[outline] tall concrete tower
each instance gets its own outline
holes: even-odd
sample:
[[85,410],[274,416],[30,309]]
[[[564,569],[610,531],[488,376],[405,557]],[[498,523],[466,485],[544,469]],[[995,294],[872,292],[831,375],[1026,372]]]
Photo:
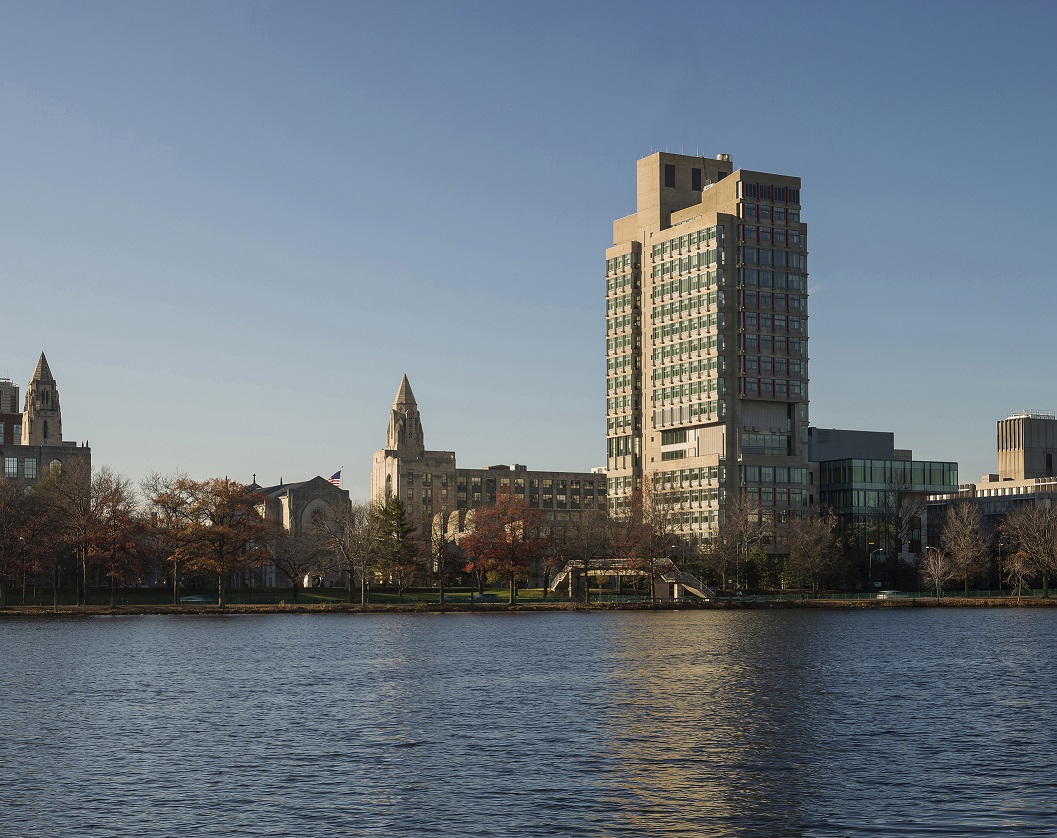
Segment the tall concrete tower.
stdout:
[[651,487],[668,501],[676,531],[696,541],[716,533],[727,498],[746,496],[779,525],[806,506],[808,496],[807,229],[800,216],[800,178],[734,168],[729,155],[705,158],[657,152],[637,162],[637,212],[614,222],[614,245],[606,250],[606,311],[608,495],[612,510],[622,509],[637,491]]
[[42,351],[32,378],[27,386],[22,421],[22,445],[43,446],[59,446],[62,442],[61,413],[57,386],[45,356]]

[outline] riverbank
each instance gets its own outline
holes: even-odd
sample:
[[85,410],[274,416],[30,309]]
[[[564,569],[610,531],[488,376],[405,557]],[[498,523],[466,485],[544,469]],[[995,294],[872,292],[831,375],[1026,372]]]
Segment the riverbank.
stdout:
[[344,603],[231,604],[223,607],[207,604],[158,605],[125,605],[112,607],[104,605],[70,606],[32,606],[10,605],[0,611],[0,619],[9,618],[132,616],[143,615],[230,616],[252,614],[297,614],[474,613],[478,614],[595,611],[814,609],[847,610],[938,608],[1032,608],[1057,606],[1057,597],[1018,597],[982,598],[946,597],[942,598],[922,597],[883,600],[871,599],[797,599],[756,597],[741,599],[723,599],[698,603],[593,603],[589,605],[567,602],[495,603],[471,604],[465,603],[404,603],[363,605]]

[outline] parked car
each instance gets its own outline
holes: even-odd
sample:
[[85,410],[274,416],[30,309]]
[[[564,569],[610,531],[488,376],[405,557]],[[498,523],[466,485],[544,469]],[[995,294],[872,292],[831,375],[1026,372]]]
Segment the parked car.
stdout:
[[876,598],[884,600],[891,599],[902,599],[907,598],[907,593],[897,590],[881,590],[876,594]]

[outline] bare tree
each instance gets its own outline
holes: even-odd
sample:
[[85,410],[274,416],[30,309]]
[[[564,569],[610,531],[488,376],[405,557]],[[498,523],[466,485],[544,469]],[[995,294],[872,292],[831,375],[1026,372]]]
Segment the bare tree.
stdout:
[[918,569],[924,585],[933,589],[937,597],[942,597],[943,588],[950,582],[959,577],[955,563],[946,551],[930,547],[926,547],[918,565]]
[[313,524],[337,568],[348,577],[348,601],[353,602],[354,586],[358,585],[360,593],[360,605],[366,604],[369,598],[367,576],[377,560],[377,534],[378,520],[375,507],[367,503],[357,502],[339,506],[327,512],[320,511],[313,517]]
[[1018,549],[1008,554],[1004,569],[1004,578],[1019,601],[1024,588],[1028,587],[1029,582],[1035,571],[1030,555],[1022,549]]
[[701,549],[703,564],[721,575],[722,585],[726,586],[730,571],[733,566],[735,587],[740,588],[744,566],[753,548],[767,541],[771,534],[769,523],[757,501],[745,495],[738,494],[728,497],[722,508],[722,515],[718,531]]
[[969,582],[985,569],[988,556],[988,543],[983,531],[982,515],[978,505],[963,501],[952,506],[948,509],[946,521],[941,536],[941,543],[944,553],[952,564],[959,578],[963,579],[965,595],[968,596]]
[[[568,524],[561,533],[561,543],[556,555],[562,557],[561,567],[570,562],[580,562],[583,572],[585,605],[589,600],[589,575],[592,568],[597,566],[598,560],[606,556],[609,550],[613,526],[607,509],[602,506],[583,510],[578,514],[572,515]],[[570,568],[569,580],[572,585],[573,575]]]
[[92,498],[90,466],[81,460],[74,460],[63,465],[50,468],[38,484],[38,490],[52,510],[57,536],[74,552],[78,568],[76,590],[77,605],[87,604],[89,599],[89,552],[95,524]]
[[297,602],[306,577],[314,572],[321,573],[326,563],[327,555],[327,547],[322,534],[318,529],[310,527],[299,533],[284,531],[279,533],[272,545],[272,560],[276,567],[290,580],[293,601]]
[[1011,558],[1018,564],[1018,573],[1026,577],[1041,577],[1044,593],[1047,593],[1049,576],[1057,569],[1057,509],[1025,505],[1016,508],[1007,513],[1001,527],[1002,531],[1017,548]]
[[833,571],[839,552],[836,536],[837,520],[832,510],[824,509],[818,513],[795,518],[783,529],[789,551],[786,569],[792,582],[797,585],[807,584],[816,592],[820,581]]
[[883,536],[883,544],[890,548],[895,547],[891,558],[898,559],[914,533],[920,530],[921,520],[927,506],[927,498],[925,494],[914,490],[909,480],[897,479],[887,483],[884,490],[879,493],[879,528]]

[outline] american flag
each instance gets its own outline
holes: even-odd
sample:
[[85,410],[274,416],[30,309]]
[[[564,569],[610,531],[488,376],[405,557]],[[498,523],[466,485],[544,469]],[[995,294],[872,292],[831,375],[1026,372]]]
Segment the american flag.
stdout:
[[340,487],[341,479],[341,471],[340,469],[330,477],[328,481],[332,484]]

